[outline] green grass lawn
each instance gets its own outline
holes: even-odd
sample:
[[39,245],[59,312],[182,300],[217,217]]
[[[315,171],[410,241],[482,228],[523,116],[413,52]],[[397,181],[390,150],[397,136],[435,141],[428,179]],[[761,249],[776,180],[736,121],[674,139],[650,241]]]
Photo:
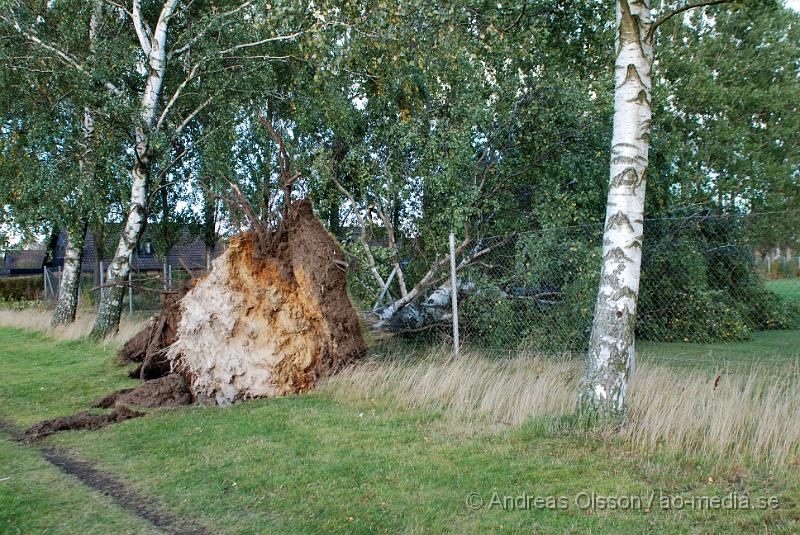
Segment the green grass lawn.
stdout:
[[773,279],[765,281],[766,288],[775,293],[784,299],[797,302],[800,301],[800,277],[795,278]]
[[779,371],[787,366],[796,366],[800,357],[800,330],[755,331],[751,340],[739,342],[701,343],[670,343],[645,341],[637,342],[637,350],[643,362],[679,367],[703,368],[710,371],[725,370],[745,372],[755,365],[772,368]]
[[[141,493],[158,498],[174,514],[190,518],[216,533],[637,533],[795,533],[800,527],[800,488],[796,474],[767,475],[677,454],[636,455],[614,442],[569,430],[555,431],[547,422],[535,421],[517,428],[477,432],[445,426],[441,414],[399,409],[384,402],[339,403],[324,389],[309,395],[239,403],[232,406],[162,410],[97,431],[61,433],[46,442],[69,450],[73,455],[93,461]],[[60,343],[17,330],[0,328],[0,417],[23,426],[40,419],[84,409],[101,394],[132,383],[110,353],[87,343]],[[49,533],[104,532],[146,532],[142,524],[109,507],[103,515],[91,514],[103,501],[53,470],[29,447],[0,442],[1,467],[14,477],[0,483],[0,532],[43,532],[43,516]],[[725,496],[732,492],[778,497],[776,510],[663,510],[657,499],[649,512],[644,510],[651,493],[685,497]],[[488,507],[494,496],[566,497],[567,509]],[[642,510],[581,509],[574,500],[586,500],[593,491],[596,495],[641,496]],[[465,503],[472,492],[480,497],[484,504],[474,510]],[[38,482],[25,485],[16,480],[20,471]],[[83,506],[70,508],[73,499]]]

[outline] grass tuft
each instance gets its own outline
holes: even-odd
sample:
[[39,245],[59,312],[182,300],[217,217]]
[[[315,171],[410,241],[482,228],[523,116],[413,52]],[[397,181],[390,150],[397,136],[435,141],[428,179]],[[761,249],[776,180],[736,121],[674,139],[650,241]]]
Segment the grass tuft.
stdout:
[[[5,309],[0,308],[0,326],[16,328],[28,331],[41,331],[56,340],[76,340],[88,337],[94,324],[95,314],[80,310],[75,321],[65,326],[51,327],[52,311],[32,308],[19,310]],[[123,317],[120,322],[119,329],[117,333],[106,338],[105,345],[115,347],[120,346],[140,330],[147,320],[139,318],[132,319]]]
[[[665,449],[674,451],[696,453],[712,459],[780,470],[797,466],[800,455],[800,393],[797,389],[798,374],[796,365],[778,379],[772,371],[753,366],[747,374],[700,372],[645,364],[638,369],[630,388],[629,412],[625,424],[609,438],[616,438],[639,450]],[[374,357],[335,376],[325,388],[340,400],[386,399],[402,407],[441,412],[455,421],[466,422],[500,423],[516,426],[535,418],[561,418],[555,421],[570,421],[562,418],[574,413],[577,394],[576,386],[583,365],[577,361],[519,357],[501,360],[489,359],[473,353],[454,361],[442,350],[413,361]]]

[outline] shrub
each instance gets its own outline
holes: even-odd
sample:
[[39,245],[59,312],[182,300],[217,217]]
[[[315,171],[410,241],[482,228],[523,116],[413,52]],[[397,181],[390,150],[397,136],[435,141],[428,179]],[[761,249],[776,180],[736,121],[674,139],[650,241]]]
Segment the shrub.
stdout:
[[591,246],[585,236],[569,235],[577,229],[568,229],[525,236],[516,241],[514,254],[487,259],[483,267],[470,270],[470,280],[477,288],[464,297],[460,311],[461,321],[468,339],[479,341],[485,347],[551,352],[583,351],[587,346],[591,328],[594,301],[599,277],[600,249]]
[[711,286],[724,291],[726,304],[737,310],[752,329],[757,330],[783,329],[790,328],[793,322],[790,307],[775,294],[767,289],[757,269],[754,256],[747,246],[714,248],[707,256],[709,268],[715,276],[711,280]]
[[29,301],[41,299],[43,292],[43,284],[42,277],[38,276],[24,276],[22,277],[10,277],[0,279],[0,298],[5,301],[15,302],[16,301]]
[[637,332],[643,338],[659,341],[713,342],[749,339],[755,330],[789,328],[793,322],[793,315],[789,306],[766,288],[758,272],[753,251],[738,238],[736,225],[704,224],[696,223],[667,225],[660,220],[647,237],[644,246]]

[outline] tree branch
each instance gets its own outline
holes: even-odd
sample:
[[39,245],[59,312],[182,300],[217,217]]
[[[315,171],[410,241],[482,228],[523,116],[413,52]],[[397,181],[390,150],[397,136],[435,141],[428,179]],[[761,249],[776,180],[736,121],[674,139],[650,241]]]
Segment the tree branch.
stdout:
[[143,23],[141,12],[140,0],[132,0],[132,10],[130,13],[139,42],[142,50],[146,56],[149,56],[151,49],[151,33],[148,28],[145,28],[146,22]]
[[392,255],[393,266],[396,271],[398,279],[398,284],[400,288],[401,296],[407,295],[408,291],[406,286],[405,277],[400,264],[399,256],[399,252],[395,238],[393,224],[379,205],[376,205],[376,210],[380,218],[383,222],[387,232],[387,236]]
[[353,208],[353,213],[358,221],[361,228],[359,238],[366,253],[371,273],[373,277],[378,284],[380,289],[387,285],[378,270],[376,261],[373,255],[366,236],[366,220],[359,210],[353,195],[346,189],[342,185],[335,177],[330,178],[339,191],[346,196]]
[[[22,28],[16,18],[10,18],[4,14],[0,13],[0,19],[8,24],[18,33],[27,39],[32,43],[54,54],[63,63],[73,68],[81,74],[94,80],[94,76],[82,66],[80,62],[72,56],[53,45],[45,42],[37,36],[35,31],[28,31]],[[125,93],[111,82],[105,81],[104,86],[118,96],[123,96]]]
[[197,33],[184,45],[174,50],[169,56],[178,56],[189,50],[197,42],[204,37],[209,30],[217,22],[231,15],[235,14],[245,8],[253,4],[253,0],[247,0],[241,4],[225,12],[221,13],[210,20],[206,21],[202,30]]
[[646,36],[646,40],[650,41],[653,37],[657,28],[674,16],[694,8],[737,2],[739,0],[704,0],[695,3],[691,3],[670,12],[663,16],[652,24]]

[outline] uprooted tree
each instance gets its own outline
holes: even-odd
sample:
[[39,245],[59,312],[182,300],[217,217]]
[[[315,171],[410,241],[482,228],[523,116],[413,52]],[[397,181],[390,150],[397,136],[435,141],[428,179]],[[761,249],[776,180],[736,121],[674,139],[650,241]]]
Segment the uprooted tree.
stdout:
[[[359,318],[347,294],[347,264],[343,251],[314,215],[310,201],[303,199],[291,202],[291,189],[299,175],[292,173],[289,158],[281,136],[266,119],[262,119],[278,148],[278,162],[283,188],[272,191],[261,210],[254,210],[237,185],[229,183],[232,194],[221,197],[247,219],[249,230],[232,238],[225,253],[213,261],[211,271],[203,277],[192,281],[191,287],[174,293],[165,292],[163,313],[122,348],[123,359],[143,362],[132,374],[143,379],[155,379],[140,387],[156,394],[156,400],[146,399],[145,403],[174,403],[178,400],[223,404],[253,397],[271,397],[310,390],[318,381],[365,354],[366,346],[361,334]],[[124,392],[117,398],[124,403],[132,398],[133,392]],[[104,406],[114,405],[116,398],[105,400]],[[188,391],[188,397],[174,393]]]
[[[359,225],[359,241],[367,260],[370,275],[381,290],[373,311],[376,317],[372,327],[376,330],[417,330],[451,319],[448,312],[451,300],[452,286],[447,279],[447,271],[450,267],[450,253],[438,256],[430,263],[427,270],[412,287],[408,288],[401,260],[401,250],[396,238],[395,225],[386,214],[387,210],[382,205],[381,199],[377,198],[365,206],[357,201],[351,192],[344,188],[338,180],[333,179],[336,186],[349,201]],[[499,244],[486,245],[479,239],[471,239],[469,223],[465,227],[465,237],[455,249],[457,272],[471,265],[496,248]],[[368,234],[377,219],[386,233],[392,270],[388,277],[381,276]],[[388,292],[389,288],[396,278],[400,294],[394,298]],[[383,304],[384,298],[388,298],[388,304]],[[422,300],[427,291],[428,297]]]

